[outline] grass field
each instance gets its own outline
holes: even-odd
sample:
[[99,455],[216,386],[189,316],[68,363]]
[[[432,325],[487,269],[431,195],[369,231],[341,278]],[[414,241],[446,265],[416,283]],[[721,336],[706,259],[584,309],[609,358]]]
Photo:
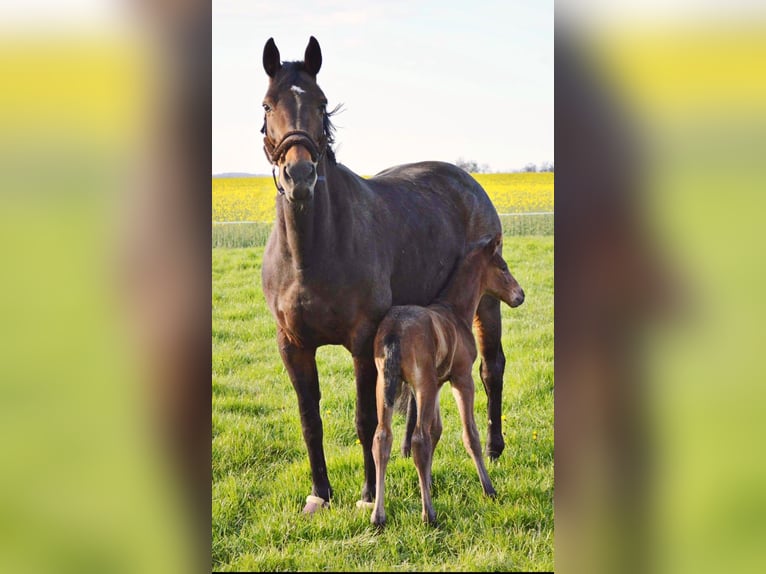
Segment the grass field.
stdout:
[[[528,295],[524,304],[516,310],[503,306],[503,343],[507,358],[503,405],[506,451],[499,460],[487,466],[498,495],[496,500],[485,499],[474,467],[462,444],[460,423],[452,394],[444,387],[441,398],[444,433],[435,454],[433,495],[439,528],[421,524],[418,477],[412,459],[403,459],[397,449],[403,435],[403,416],[394,419],[395,447],[387,473],[387,527],[380,533],[369,523],[370,511],[356,509],[363,477],[362,453],[355,434],[353,368],[349,354],[340,347],[322,347],[318,353],[325,451],[334,497],[331,508],[309,518],[299,513],[311,488],[310,469],[302,436],[296,398],[275,346],[275,324],[266,306],[259,281],[263,247],[213,249],[213,462],[213,569],[221,571],[265,570],[368,571],[537,571],[553,569],[553,237],[506,237],[504,251],[508,264]],[[486,447],[486,397],[478,377],[478,361],[475,367],[477,421]]]

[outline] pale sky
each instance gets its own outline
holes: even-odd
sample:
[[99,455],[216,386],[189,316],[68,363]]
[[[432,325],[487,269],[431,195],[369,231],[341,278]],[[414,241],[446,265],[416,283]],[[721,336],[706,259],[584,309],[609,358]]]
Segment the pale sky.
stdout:
[[329,100],[328,109],[342,102],[345,111],[335,116],[337,160],[361,175],[371,175],[393,165],[431,159],[455,162],[459,157],[488,165],[492,171],[511,171],[530,163],[554,162],[553,0],[506,1],[393,0],[344,2],[336,0],[292,1],[213,0],[212,13],[212,123],[212,173],[239,171],[268,174],[271,170],[262,150],[262,99],[268,84],[262,65],[263,45],[273,36],[283,60],[302,60],[309,37],[314,34],[322,48],[323,62],[317,81]]

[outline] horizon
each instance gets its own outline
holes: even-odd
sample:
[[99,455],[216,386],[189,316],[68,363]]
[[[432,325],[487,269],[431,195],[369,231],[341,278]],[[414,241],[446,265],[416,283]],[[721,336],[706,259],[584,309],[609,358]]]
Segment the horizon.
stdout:
[[[216,172],[211,174],[211,177],[235,177],[240,176],[245,177],[272,177],[271,171],[264,173],[249,172],[237,170],[238,171],[232,171]],[[526,170],[523,168],[517,168],[519,169],[514,169],[498,171],[490,170],[491,171],[471,172],[467,172],[470,174],[499,174],[520,173],[554,173],[554,169],[546,169]],[[360,174],[357,174],[363,177],[371,177],[376,174]]]

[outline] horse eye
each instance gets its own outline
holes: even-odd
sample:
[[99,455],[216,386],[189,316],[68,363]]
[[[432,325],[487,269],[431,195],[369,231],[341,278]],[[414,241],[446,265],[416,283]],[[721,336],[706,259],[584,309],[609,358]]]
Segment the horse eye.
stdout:
[[271,107],[269,104],[265,103],[262,104],[262,105],[265,112],[270,112],[272,108]]

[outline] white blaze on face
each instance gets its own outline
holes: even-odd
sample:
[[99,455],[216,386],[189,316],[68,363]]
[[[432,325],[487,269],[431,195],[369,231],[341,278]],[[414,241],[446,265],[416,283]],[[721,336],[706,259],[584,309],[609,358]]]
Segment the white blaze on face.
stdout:
[[292,85],[290,89],[294,94],[296,101],[296,128],[300,130],[300,112],[301,102],[300,95],[306,91],[296,85]]

